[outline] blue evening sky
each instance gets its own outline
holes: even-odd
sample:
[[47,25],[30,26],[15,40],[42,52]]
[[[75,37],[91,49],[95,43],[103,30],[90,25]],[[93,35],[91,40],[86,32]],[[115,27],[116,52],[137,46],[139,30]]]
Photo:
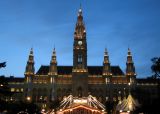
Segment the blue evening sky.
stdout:
[[73,65],[73,35],[78,11],[81,1],[82,5],[83,14],[86,27],[88,48],[88,65],[102,65],[104,52],[104,48],[107,47],[109,53],[111,65],[119,65],[123,71],[125,71],[126,65],[127,48],[130,47],[132,53],[136,68],[137,73],[139,78],[144,77],[151,75],[150,67],[152,63],[151,63],[150,59],[156,56],[160,56],[160,0],[0,0],[0,62],[7,61],[7,67],[4,69],[0,69],[0,75],[5,75],[7,76],[12,75],[20,77],[24,77],[24,73],[29,52],[32,46],[34,50],[35,60],[35,67],[36,71],[39,69],[40,65],[49,65],[49,64],[54,46],[54,44],[56,48],[57,54],[58,65]]

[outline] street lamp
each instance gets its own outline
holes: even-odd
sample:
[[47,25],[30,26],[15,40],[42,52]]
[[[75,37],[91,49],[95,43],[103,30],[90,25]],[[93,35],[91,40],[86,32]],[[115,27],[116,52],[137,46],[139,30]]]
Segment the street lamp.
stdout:
[[28,95],[27,100],[28,101],[32,100],[31,99]]
[[128,85],[130,86],[131,84],[129,81]]
[[129,84],[129,95],[130,93],[130,87],[131,83],[129,81],[128,86]]

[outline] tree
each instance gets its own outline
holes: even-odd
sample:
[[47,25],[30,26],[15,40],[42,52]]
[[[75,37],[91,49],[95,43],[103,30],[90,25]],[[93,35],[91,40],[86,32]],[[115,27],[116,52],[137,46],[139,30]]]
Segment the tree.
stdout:
[[28,102],[18,101],[16,102],[10,102],[7,104],[7,108],[5,109],[9,112],[6,114],[18,114],[16,113],[23,114],[27,114],[23,112],[27,112],[29,114],[40,114],[40,109],[35,103],[31,102]]
[[2,62],[4,63],[0,63],[0,68],[5,67],[6,67],[6,62]]
[[10,97],[12,94],[10,90],[10,87],[9,87],[7,79],[3,76],[0,76],[0,98],[1,100],[5,100],[6,97]]
[[151,59],[152,63],[153,63],[151,67],[152,71],[153,72],[154,72],[153,78],[156,78],[154,79],[159,78],[160,78],[160,57],[155,57]]
[[107,100],[105,104],[106,108],[108,114],[111,114],[114,109],[114,102],[110,100]]
[[57,99],[55,99],[55,100],[51,102],[49,107],[50,109],[54,109],[55,113],[57,110],[57,109],[60,105],[60,101]]
[[8,81],[7,80],[4,76],[0,76],[0,112],[7,109],[8,105],[8,101],[7,103],[6,99],[9,98],[12,94],[8,85]]

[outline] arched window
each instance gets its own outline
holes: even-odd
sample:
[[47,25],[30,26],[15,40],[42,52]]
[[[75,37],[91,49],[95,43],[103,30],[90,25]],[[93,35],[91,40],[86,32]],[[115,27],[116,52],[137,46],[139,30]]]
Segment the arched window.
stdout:
[[78,54],[78,63],[82,63],[82,54]]

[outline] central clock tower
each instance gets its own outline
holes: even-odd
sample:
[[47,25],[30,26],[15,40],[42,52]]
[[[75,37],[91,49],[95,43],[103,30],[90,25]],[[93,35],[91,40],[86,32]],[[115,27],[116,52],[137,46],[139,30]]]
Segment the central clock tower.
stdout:
[[82,70],[86,72],[87,70],[87,49],[86,36],[86,32],[84,23],[83,21],[82,10],[80,7],[78,14],[77,21],[74,34],[74,38],[73,53],[73,69],[76,70]]
[[88,94],[88,78],[87,61],[87,50],[86,33],[85,26],[83,20],[82,9],[80,8],[78,12],[77,22],[76,25],[74,35],[73,53],[73,65],[72,78],[73,94],[75,96],[87,96]]

